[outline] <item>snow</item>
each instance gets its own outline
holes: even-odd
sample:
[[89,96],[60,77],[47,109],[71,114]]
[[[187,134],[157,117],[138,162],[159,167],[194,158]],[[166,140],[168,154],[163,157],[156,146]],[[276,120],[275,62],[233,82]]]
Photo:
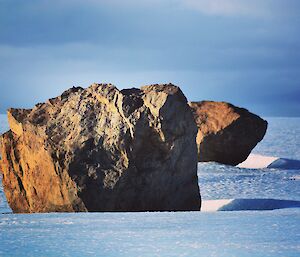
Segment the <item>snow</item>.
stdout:
[[300,169],[300,160],[293,160],[285,158],[280,158],[270,164],[268,167],[268,168],[283,169],[290,170],[295,170]]
[[300,180],[298,179],[300,175],[300,170],[270,169],[271,168],[261,169],[251,169],[241,168],[213,163],[198,163],[198,175],[202,198],[204,200],[235,199],[271,199],[294,200],[300,200]]
[[4,132],[8,131],[9,127],[8,125],[7,116],[3,114],[0,114],[0,134],[4,133]]
[[[299,165],[300,155],[300,119],[269,119],[269,128],[265,139],[257,147],[249,158],[248,164],[237,167],[228,166],[215,163],[198,163],[198,170],[199,183],[203,200],[201,212],[155,213],[89,213],[71,214],[61,213],[18,215],[12,214],[4,195],[0,177],[0,256],[183,256],[296,256],[300,256],[300,169]],[[5,115],[0,115],[0,133],[8,129],[7,121]]]
[[300,236],[299,232],[300,212],[297,208],[263,212],[226,212],[204,213],[197,212],[175,213],[99,213],[65,214],[0,215],[0,256],[133,256],[251,256],[300,256]]
[[271,210],[290,208],[300,208],[300,201],[283,200],[273,199],[223,199],[219,200],[203,200],[202,205],[201,211],[204,212],[227,211],[244,211]]
[[259,155],[260,154],[250,154],[248,158],[242,163],[236,166],[240,168],[257,169],[268,168],[281,169],[292,170],[296,169],[300,169],[300,160],[295,160],[284,158],[275,157]]
[[255,148],[252,153],[267,156],[273,156],[295,160],[300,160],[300,118],[265,118],[268,122],[268,127],[267,132],[264,138]]
[[250,154],[248,158],[242,163],[237,166],[237,167],[244,168],[254,168],[252,169],[266,168],[270,165],[275,161],[279,159],[278,157],[273,157],[265,156],[257,154]]
[[226,206],[231,203],[235,199],[221,199],[219,200],[203,200],[202,202],[201,211],[204,212],[213,212],[220,211],[218,210],[225,206]]

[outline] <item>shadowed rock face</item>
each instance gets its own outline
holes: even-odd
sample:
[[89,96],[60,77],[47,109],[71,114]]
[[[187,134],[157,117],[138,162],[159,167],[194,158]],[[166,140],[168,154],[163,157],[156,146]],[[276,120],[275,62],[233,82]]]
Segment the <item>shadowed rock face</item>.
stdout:
[[171,211],[200,210],[200,196],[197,175],[197,149],[195,140],[197,128],[185,97],[179,88],[170,84],[145,86],[140,89],[128,89],[120,91],[111,84],[94,84],[86,89],[78,87],[67,90],[62,95],[35,106],[32,110],[10,109],[8,115],[11,130],[0,136],[1,155],[0,168],[3,174],[3,184],[9,204],[14,212],[69,212],[92,211]]
[[198,150],[198,160],[201,162],[213,161],[230,165],[236,165],[246,160],[252,150],[263,138],[267,129],[267,122],[256,115],[251,113],[247,109],[240,108],[224,102],[203,101],[201,102],[194,102],[190,103],[198,128],[197,140]]

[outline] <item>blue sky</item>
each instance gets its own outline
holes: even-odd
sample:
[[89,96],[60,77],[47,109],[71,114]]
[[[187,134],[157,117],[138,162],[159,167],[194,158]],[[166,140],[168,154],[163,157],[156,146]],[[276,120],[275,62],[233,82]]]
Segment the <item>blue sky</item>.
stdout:
[[227,101],[264,116],[300,116],[300,0],[170,0],[97,0],[51,0],[0,0],[0,113],[11,107],[31,108],[34,104],[58,95],[64,90],[74,85],[86,87],[95,82],[111,82],[120,88],[139,87],[146,84],[171,82],[181,87],[189,100],[210,100]]

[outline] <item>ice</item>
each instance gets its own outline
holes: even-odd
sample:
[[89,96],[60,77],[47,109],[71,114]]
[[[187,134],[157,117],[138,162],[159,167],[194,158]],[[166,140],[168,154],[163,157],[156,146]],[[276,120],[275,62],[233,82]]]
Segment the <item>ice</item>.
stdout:
[[0,114],[0,134],[4,133],[4,132],[8,131],[9,127],[8,125],[7,116],[3,114]]
[[296,176],[291,176],[290,179],[293,180],[300,180],[300,175],[294,175]]
[[285,158],[280,158],[276,160],[269,165],[268,168],[283,169],[290,170],[299,170],[300,168],[300,161],[298,160],[293,160]]
[[244,211],[249,210],[247,211],[264,210],[272,210],[290,208],[300,208],[300,201],[283,200],[273,199],[222,199],[220,200],[206,200],[202,202],[202,206],[201,211],[204,212],[227,211]]
[[217,200],[203,200],[202,202],[201,211],[204,212],[214,212],[219,211],[219,209],[231,203],[235,199],[221,199]]
[[205,200],[232,199],[242,198],[247,199],[272,199],[295,200],[300,200],[300,180],[296,178],[300,177],[300,170],[268,169],[270,168],[262,169],[251,169],[241,168],[213,163],[198,163],[198,175],[202,198]]
[[237,166],[237,167],[244,168],[248,168],[259,169],[266,168],[274,162],[279,159],[279,157],[275,157],[265,156],[257,154],[250,154],[248,158],[243,162],[238,165]]
[[[256,163],[260,160],[259,166],[251,169],[228,166],[215,163],[199,163],[198,168],[199,183],[203,200],[202,212],[154,213],[93,213],[67,214],[63,213],[19,215],[11,214],[4,195],[0,177],[0,237],[0,256],[126,256],[252,256],[292,256],[300,256],[300,235],[299,231],[300,219],[300,170],[294,161],[292,166],[290,160],[300,160],[300,119],[280,119],[267,119],[270,123],[266,139],[262,141],[254,151],[261,159],[254,159]],[[8,129],[7,121],[5,115],[0,115],[0,134]],[[265,159],[265,156],[279,156],[275,159]]]
[[247,257],[258,256],[300,256],[300,236],[299,232],[300,212],[297,208],[263,212],[226,212],[204,213],[197,212],[175,213],[104,213],[23,215],[0,215],[0,256],[125,256],[243,256]]
[[291,170],[300,169],[300,160],[295,160],[284,158],[275,157],[259,155],[260,154],[250,154],[248,158],[242,163],[236,166],[240,168],[258,169],[269,168],[280,169]]
[[[2,175],[0,170],[0,213],[6,213],[11,212],[11,210],[8,205],[3,191],[2,180]],[[0,134],[4,133],[5,132],[9,129],[7,118],[7,116],[3,114],[0,114]],[[0,161],[1,159],[1,152],[0,154]],[[0,246],[1,248],[1,243]]]
[[2,181],[2,175],[0,172],[0,216],[3,213],[11,213],[11,210],[6,200],[6,198],[3,190]]
[[273,156],[295,160],[300,160],[300,118],[265,118],[269,123],[267,132],[263,140],[257,145],[253,151],[254,154],[258,154],[266,156]]

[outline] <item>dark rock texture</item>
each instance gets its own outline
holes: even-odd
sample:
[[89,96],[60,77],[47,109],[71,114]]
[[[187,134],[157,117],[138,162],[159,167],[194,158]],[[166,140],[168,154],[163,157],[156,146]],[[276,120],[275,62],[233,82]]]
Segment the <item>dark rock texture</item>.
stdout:
[[0,169],[3,174],[3,183],[6,196],[10,206],[14,212],[70,212],[93,211],[181,211],[200,210],[201,203],[197,175],[197,149],[195,139],[198,130],[185,97],[179,88],[171,84],[146,86],[139,89],[128,89],[120,91],[111,84],[93,84],[87,90],[79,87],[67,90],[60,96],[37,105],[32,110],[10,109],[8,115],[11,130],[0,136],[0,146],[1,154]]
[[198,128],[197,142],[198,148],[198,160],[201,162],[213,161],[230,165],[236,165],[246,160],[252,150],[263,138],[266,132],[268,123],[256,115],[243,108],[239,108],[235,106],[225,102],[201,101],[203,102],[194,102],[190,103]]

